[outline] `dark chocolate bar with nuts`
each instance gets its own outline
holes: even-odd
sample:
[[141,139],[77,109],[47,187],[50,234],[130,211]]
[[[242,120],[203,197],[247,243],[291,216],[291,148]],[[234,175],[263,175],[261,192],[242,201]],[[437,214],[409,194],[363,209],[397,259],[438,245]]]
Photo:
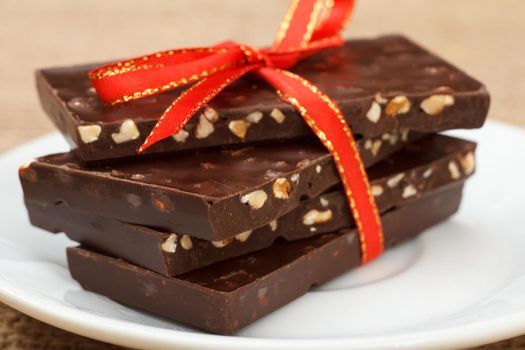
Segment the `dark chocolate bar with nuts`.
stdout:
[[[207,240],[220,241],[265,225],[295,209],[302,199],[315,197],[339,184],[340,180],[331,157],[319,143],[300,143],[281,144],[260,148],[252,148],[241,151],[215,151],[189,156],[172,155],[161,158],[83,168],[71,153],[43,157],[23,167],[19,171],[25,197],[33,201],[50,204],[64,202],[73,210],[90,213],[123,221],[152,227],[168,232],[173,232]],[[464,145],[465,141],[441,135],[433,135],[411,144],[396,156],[395,167],[400,173],[425,162],[429,163],[447,153],[456,153],[456,145]],[[461,176],[463,169],[455,163],[455,175]],[[472,167],[466,161],[465,172],[470,171]],[[370,169],[369,176],[374,179],[374,170]]]
[[[121,258],[131,263],[168,276],[174,276],[221,261],[268,247],[279,237],[289,240],[300,239],[355,226],[343,191],[335,190],[310,199],[302,200],[297,208],[264,226],[238,234],[233,238],[217,241],[204,240],[127,223],[93,214],[73,210],[65,203],[43,204],[26,197],[26,204],[32,224],[52,232],[65,232],[68,237],[86,247],[108,255]],[[462,142],[452,139],[448,151],[442,152],[441,156],[426,157],[427,152],[433,153],[432,147],[425,149],[420,147],[397,154],[369,169],[373,186],[372,191],[376,197],[380,213],[423,196],[427,193],[459,181],[464,181],[474,170],[474,145],[466,141]],[[416,166],[409,168],[403,164],[409,157]]]
[[[20,176],[25,195],[31,200],[43,203],[56,203],[63,201],[74,210],[87,212],[131,223],[144,225],[208,240],[220,240],[231,238],[237,234],[263,226],[294,209],[301,199],[315,197],[339,183],[339,177],[330,155],[319,142],[300,141],[291,143],[234,150],[213,150],[190,155],[171,154],[155,158],[143,158],[132,161],[86,167],[81,165],[72,152],[42,157],[20,168]],[[374,141],[361,141],[360,150],[366,165],[373,163],[409,142],[413,133],[400,135],[395,142],[382,140],[384,135]]]
[[[489,95],[483,85],[457,68],[404,37],[398,36],[386,36],[373,39],[349,40],[342,47],[326,50],[300,63],[291,70],[310,81],[338,103],[355,134],[367,139],[402,128],[423,132],[435,132],[458,128],[478,128],[484,123],[489,105]],[[179,89],[112,107],[104,105],[98,97],[87,76],[88,71],[98,65],[87,65],[72,67],[44,69],[36,73],[38,91],[44,109],[71,144],[77,156],[86,162],[137,156],[136,151],[150,132],[163,112],[183,90]],[[226,89],[195,117],[180,133],[153,146],[146,153],[195,150],[206,147],[267,142],[305,137],[315,137],[301,117],[290,105],[283,102],[267,84],[248,75]]]
[[[265,249],[221,262],[175,277],[167,277],[111,257],[80,248],[68,248],[68,259],[71,275],[86,290],[103,295],[120,303],[214,333],[231,334],[306,293],[314,285],[319,285],[360,265],[360,246],[356,231],[351,229],[336,233],[328,233],[305,239],[290,242],[280,241]],[[458,182],[392,210],[382,215],[386,248],[413,237],[425,229],[442,221],[457,211],[461,198],[462,183]]]

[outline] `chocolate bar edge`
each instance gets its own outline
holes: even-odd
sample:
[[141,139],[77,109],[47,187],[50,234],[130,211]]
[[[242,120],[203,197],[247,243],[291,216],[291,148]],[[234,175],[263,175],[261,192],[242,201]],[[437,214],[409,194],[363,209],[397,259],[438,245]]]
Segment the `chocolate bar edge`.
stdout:
[[[108,255],[122,258],[134,264],[157,272],[164,275],[173,276],[232,257],[247,253],[270,246],[277,237],[282,237],[288,240],[303,239],[316,235],[353,226],[353,220],[348,214],[348,208],[344,194],[339,191],[332,191],[311,199],[301,200],[299,205],[287,214],[275,220],[273,225],[266,225],[229,240],[214,242],[206,241],[165,232],[157,231],[147,227],[126,223],[92,214],[75,211],[66,204],[47,205],[26,198],[26,204],[31,224],[54,233],[65,232],[68,237],[84,246]],[[405,178],[410,179],[409,183],[402,186],[390,187],[383,181],[375,184],[384,192],[376,199],[380,213],[403,204],[458,181],[463,181],[470,177],[473,173],[465,174],[458,180],[451,178],[449,172],[450,161],[459,163],[471,149],[467,147],[437,159],[430,164],[423,164],[403,172]],[[329,210],[332,217],[326,222],[309,226],[303,225],[304,215],[313,210],[320,212]],[[402,193],[408,185],[414,192],[405,198]],[[424,178],[429,169],[433,172],[431,178]]]
[[[162,212],[152,206],[141,207],[141,214],[157,218],[156,222],[166,225],[172,222],[180,225],[171,227],[158,227],[164,230],[210,240],[224,240],[242,232],[267,225],[271,221],[288,213],[299,204],[299,196],[316,197],[331,186],[339,181],[335,169],[325,164],[330,159],[328,155],[320,162],[311,162],[302,169],[299,183],[295,185],[296,195],[285,201],[279,200],[274,201],[283,207],[278,210],[273,210],[270,216],[260,210],[252,210],[247,206],[241,203],[238,195],[230,195],[228,201],[216,204],[210,208],[207,201],[197,197],[181,196],[187,200],[182,208],[179,204],[175,211]],[[38,181],[39,177],[55,179],[56,175],[52,172],[58,167],[44,163],[32,163],[29,167],[20,170],[20,176],[26,197],[37,202],[45,202],[50,200],[37,194],[44,189]],[[138,219],[129,213],[137,213],[136,208],[124,204],[120,199],[112,205],[107,197],[102,204],[98,201],[96,214],[107,216],[102,211],[102,205],[110,205],[113,211],[112,217],[123,221],[146,225],[148,223],[133,221]],[[75,178],[69,176],[68,181],[76,185],[70,190],[64,189],[58,198],[69,203],[68,193],[74,190],[76,197],[77,189],[94,187],[100,180],[95,174],[79,172]],[[239,220],[234,220],[228,224],[203,220],[192,220],[191,231],[179,229],[181,224],[192,218],[200,217],[198,214],[205,218],[228,218],[234,208],[237,215],[249,218],[250,227],[245,227],[239,224]],[[134,193],[144,187],[125,179],[115,178],[107,176],[109,180],[122,184],[122,193]],[[464,143],[473,151],[476,144],[446,136],[430,136],[439,139],[449,139]],[[272,193],[272,180],[260,188],[267,193]],[[215,226],[223,229],[221,236],[211,228]],[[322,181],[312,181],[322,175],[323,188],[318,188]],[[191,208],[191,216],[187,216],[182,209]],[[319,164],[323,170],[322,174],[317,173],[316,169]],[[177,191],[166,188],[166,193],[177,193]],[[142,197],[149,198],[151,189]],[[83,208],[72,208],[81,211],[89,211]],[[238,232],[228,231],[228,228],[237,229]],[[76,169],[70,169],[71,173],[76,173]],[[227,207],[227,203],[233,203],[231,207]],[[31,178],[36,178],[36,182],[32,182]],[[288,178],[290,174],[283,174]],[[152,185],[153,190],[158,187]],[[178,202],[171,200],[173,204]]]
[[[349,269],[359,265],[359,248],[355,231],[346,231],[320,247],[296,258],[281,268],[229,292],[211,291],[200,285],[193,285],[184,279],[166,277],[115,259],[77,248],[68,248],[68,258],[71,276],[81,284],[84,289],[104,295],[118,302],[201,328],[212,333],[223,334],[231,334],[305,293],[314,285],[320,284],[339,275]],[[400,242],[449,217],[457,211],[461,200],[463,183],[461,183],[429,196],[412,204],[395,209],[383,216],[387,246]],[[129,292],[122,294],[119,287]],[[331,234],[311,238],[317,239]]]
[[[435,132],[458,128],[479,128],[484,124],[490,105],[490,96],[485,86],[480,82],[454,65],[440,58],[446,66],[463,74],[479,86],[478,90],[463,92],[455,92],[455,105],[461,106],[462,113],[461,118],[448,118],[442,119],[441,116],[431,118],[418,127],[417,117],[403,118],[398,122],[401,127],[406,127],[414,131]],[[98,161],[104,159],[102,155],[90,150],[91,145],[82,143],[78,134],[77,128],[81,123],[67,107],[65,101],[60,99],[45,76],[45,71],[60,68],[47,68],[36,71],[36,78],[41,104],[46,112],[62,132],[75,151],[78,156],[86,162]],[[359,99],[350,104],[344,100],[339,103],[345,115],[358,111],[359,119],[363,120],[368,107],[374,100],[374,96],[367,96]],[[186,147],[177,144],[172,140],[159,143],[152,148],[153,152],[166,152],[175,151],[181,147]],[[155,120],[138,120],[137,125],[141,135],[147,135],[154,126]],[[116,148],[129,147],[121,154],[115,157],[119,158],[134,155],[136,150],[143,140],[132,141],[132,147],[120,145]],[[361,134],[367,137],[374,137],[393,130],[381,129],[373,133],[367,132],[366,128],[373,128],[373,125],[368,125],[363,130],[354,128],[357,134]],[[434,56],[439,57],[424,47],[405,37],[395,35],[391,37],[401,38],[414,46]],[[298,114],[288,105],[283,103],[275,106],[288,114],[292,114],[299,120]],[[239,111],[233,110],[229,113],[233,119],[243,118],[247,110],[239,107]],[[431,96],[427,94],[412,94],[415,103],[419,104],[424,97]],[[119,122],[107,122],[113,132],[117,132]],[[433,119],[441,118],[440,122],[434,124]],[[73,66],[82,67],[87,65]],[[464,122],[469,119],[469,123]],[[377,37],[384,38],[389,36]]]

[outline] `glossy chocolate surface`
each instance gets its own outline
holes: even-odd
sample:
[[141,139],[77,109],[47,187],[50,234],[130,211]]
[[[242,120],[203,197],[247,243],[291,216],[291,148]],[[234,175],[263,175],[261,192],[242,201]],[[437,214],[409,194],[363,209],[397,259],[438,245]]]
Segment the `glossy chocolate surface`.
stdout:
[[[360,257],[358,237],[354,230],[347,230],[336,233],[329,233],[291,242],[278,241],[269,248],[228,260],[176,277],[167,277],[107,256],[79,248],[68,248],[68,260],[72,277],[78,281],[84,289],[103,295],[123,304],[218,334],[231,334],[306,293],[314,285],[319,285],[359,265]],[[389,247],[416,235],[425,229],[445,219],[457,211],[461,198],[462,183],[458,183],[383,214],[382,219],[385,230],[385,246]]]
[[[71,154],[65,154],[43,157],[19,169],[25,196],[28,200],[51,204],[65,202],[72,209],[176,233],[209,240],[220,240],[231,238],[240,233],[263,226],[296,208],[302,199],[315,197],[339,183],[339,178],[331,158],[322,147],[312,143],[283,144],[262,148],[251,148],[244,151],[216,151],[197,156],[170,156],[164,161],[153,159],[103,166],[96,168],[82,168]],[[408,170],[424,162],[429,163],[448,154],[454,154],[459,146],[473,150],[474,144],[459,139],[438,135],[432,135],[412,144],[394,156],[395,161],[378,163],[369,173],[370,177],[382,182],[380,174],[391,174]],[[287,185],[286,198],[277,196],[274,187],[281,178]],[[200,184],[207,174],[213,181],[208,181],[206,186]]]
[[[250,147],[238,150],[215,150],[192,155],[167,155],[163,157],[138,159],[132,162],[121,162],[84,168],[71,153],[43,157],[21,168],[20,173],[24,189],[35,201],[48,202],[66,201],[74,210],[86,211],[128,222],[152,226],[173,232],[197,235],[204,239],[220,240],[250,229],[261,226],[293,209],[302,197],[314,197],[337,183],[339,179],[329,155],[318,142],[296,142],[265,147],[263,152],[260,147]],[[371,145],[382,140],[361,142],[361,152],[366,165],[376,162],[403,146],[413,138],[420,138],[419,134],[410,133],[405,137],[401,136],[396,142],[384,141],[378,150]],[[288,198],[276,198],[272,195],[274,181],[282,177],[291,185]],[[256,191],[263,191],[267,199],[259,209],[245,201],[245,197]]]
[[[403,127],[416,131],[433,132],[457,128],[475,128],[483,125],[489,106],[489,95],[483,85],[460,70],[402,36],[385,36],[374,39],[350,40],[342,47],[324,51],[302,62],[292,69],[318,87],[339,104],[355,134],[368,138]],[[37,84],[43,107],[76,150],[77,156],[85,162],[134,156],[162,113],[183,90],[179,89],[114,107],[106,106],[99,100],[87,76],[87,72],[97,65],[45,69],[37,72]],[[152,147],[149,153],[156,153],[199,149],[205,147],[272,141],[303,137],[315,138],[307,126],[291,106],[283,102],[267,84],[248,75],[223,91],[209,106],[219,117],[212,124],[212,131],[204,137],[198,135],[199,114],[194,118],[185,129],[187,133],[183,141],[170,138]],[[422,101],[436,95],[452,97],[443,110],[433,115],[422,107]],[[138,136],[117,144],[112,135],[120,133],[121,123],[130,119],[138,129]],[[95,141],[83,141],[78,126],[95,125],[101,127]],[[245,136],[240,137],[230,130],[230,121],[251,120]],[[407,111],[392,113],[395,103],[389,104],[397,97],[405,97],[409,104]],[[369,113],[374,102],[380,110],[380,114],[375,116]],[[254,121],[247,116],[254,112],[263,114]]]
[[[45,204],[34,201],[27,197],[26,204],[32,224],[52,232],[65,232],[69,238],[80,243],[85,247],[102,253],[121,258],[131,263],[168,276],[173,276],[237,256],[262,249],[271,245],[277,237],[283,237],[287,240],[300,239],[355,226],[343,191],[335,190],[311,199],[302,199],[296,209],[262,227],[242,233],[231,239],[220,241],[209,241],[122,222],[89,213],[72,210],[66,203]],[[415,199],[437,189],[458,181],[463,181],[474,172],[474,163],[467,170],[462,165],[467,158],[473,160],[473,145],[469,142],[441,146],[451,150],[437,156],[432,153],[432,148],[415,150],[410,153],[392,156],[369,170],[378,207],[381,213]],[[459,178],[453,178],[450,169],[450,164],[456,164],[459,170]],[[412,167],[406,162],[415,163]]]

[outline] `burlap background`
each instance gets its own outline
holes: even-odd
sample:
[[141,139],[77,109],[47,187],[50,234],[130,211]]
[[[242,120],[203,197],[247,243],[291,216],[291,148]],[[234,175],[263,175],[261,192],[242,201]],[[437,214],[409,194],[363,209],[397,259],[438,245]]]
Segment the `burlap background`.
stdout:
[[[38,67],[97,61],[134,55],[173,47],[207,45],[228,37],[260,46],[270,43],[281,16],[288,3],[286,0],[245,1],[237,0],[111,0],[76,1],[72,0],[0,0],[0,152],[9,149],[34,137],[52,131],[53,127],[40,110],[35,92],[32,73]],[[466,70],[486,83],[493,96],[491,117],[525,126],[525,46],[522,41],[525,30],[525,0],[360,0],[354,19],[346,32],[347,36],[372,36],[382,33],[397,32],[407,34]],[[70,334],[43,324],[0,304],[0,349],[108,349],[113,347]],[[487,349],[525,349],[525,336],[483,347]]]

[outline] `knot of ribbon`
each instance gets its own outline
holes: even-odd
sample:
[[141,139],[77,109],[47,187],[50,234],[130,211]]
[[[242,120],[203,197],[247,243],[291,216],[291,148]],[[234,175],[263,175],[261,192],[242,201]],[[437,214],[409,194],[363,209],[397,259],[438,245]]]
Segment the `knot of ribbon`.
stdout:
[[179,132],[194,115],[231,83],[250,72],[269,83],[281,98],[295,108],[331,154],[341,179],[349,205],[358,230],[361,247],[361,261],[365,263],[380,255],[383,250],[383,231],[376,205],[370,189],[370,185],[349,126],[337,104],[311,83],[288,70],[302,60],[322,50],[344,44],[340,34],[351,14],[354,6],[354,0],[293,0],[282,22],[273,46],[269,48],[259,49],[246,45],[228,41],[209,47],[169,50],[105,65],[89,72],[89,77],[100,98],[109,105],[115,105],[157,94],[185,85],[193,84],[178,97],[164,112],[138,152],[142,152],[152,145]]

